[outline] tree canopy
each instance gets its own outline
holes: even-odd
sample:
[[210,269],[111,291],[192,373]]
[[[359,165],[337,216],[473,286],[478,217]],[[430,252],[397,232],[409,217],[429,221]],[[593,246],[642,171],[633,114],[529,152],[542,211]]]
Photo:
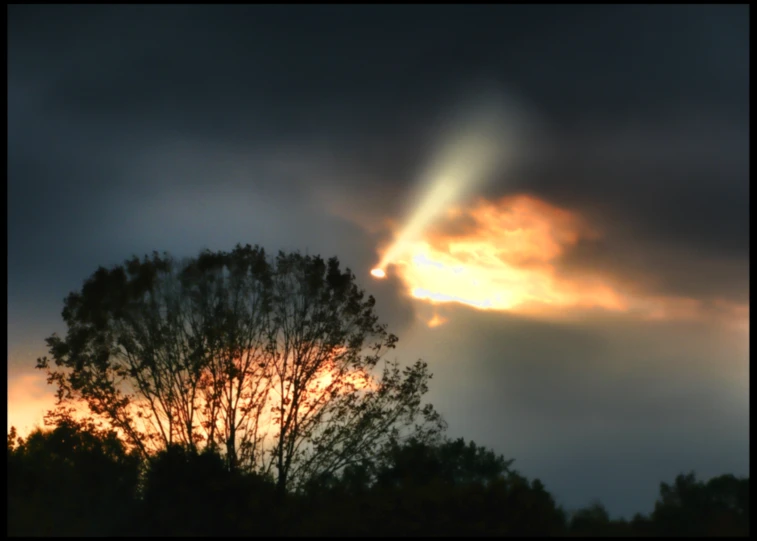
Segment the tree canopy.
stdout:
[[210,448],[222,451],[228,466],[275,477],[280,489],[302,487],[307,481],[367,460],[380,450],[411,437],[421,441],[433,441],[444,430],[444,422],[431,405],[422,403],[431,375],[423,360],[402,368],[397,361],[380,362],[398,340],[375,315],[375,300],[356,285],[354,274],[332,258],[281,252],[270,258],[260,246],[239,246],[229,252],[203,252],[197,257],[179,261],[166,254],[131,259],[109,269],[101,267],[81,287],[66,298],[62,315],[68,329],[64,338],[54,334],[47,339],[50,357],[39,358],[37,365],[57,387],[58,407],[84,401],[93,414],[105,419],[144,456],[177,444],[190,449]]
[[130,513],[139,488],[140,456],[128,451],[123,442],[114,432],[100,429],[90,423],[83,423],[62,415],[57,419],[55,428],[47,431],[36,430],[25,439],[18,437],[13,427],[8,435],[7,468],[9,535],[57,536],[100,535],[118,535],[129,531]]
[[145,459],[128,451],[124,442],[112,432],[61,415],[52,429],[36,430],[24,440],[11,431],[8,437],[8,534],[12,536],[165,535],[253,536],[290,535],[369,536],[383,535],[464,536],[645,536],[716,535],[743,536],[749,533],[749,479],[723,475],[703,482],[691,474],[678,476],[673,483],[662,483],[654,511],[648,515],[637,514],[631,521],[613,518],[599,501],[568,515],[540,481],[528,479],[512,469],[512,461],[470,441],[443,439],[431,445],[413,439],[387,447],[371,461],[350,465],[339,472],[311,480],[305,491],[278,493],[275,481],[269,477],[237,468],[232,470],[219,450],[208,447],[199,450],[175,443]]

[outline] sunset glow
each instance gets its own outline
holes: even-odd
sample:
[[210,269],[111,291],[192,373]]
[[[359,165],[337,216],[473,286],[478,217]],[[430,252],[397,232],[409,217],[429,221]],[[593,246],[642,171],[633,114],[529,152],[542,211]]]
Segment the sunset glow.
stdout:
[[[645,295],[625,289],[617,278],[586,269],[580,273],[564,273],[559,262],[579,241],[596,239],[601,235],[576,213],[562,209],[530,196],[518,195],[494,201],[481,200],[468,207],[453,207],[427,231],[423,239],[395,244],[392,249],[397,274],[405,283],[409,294],[414,298],[434,304],[458,303],[482,310],[507,311],[538,316],[562,317],[581,310],[601,310],[632,313],[646,319],[693,319],[702,316],[706,306],[698,299]],[[734,315],[743,314],[744,308],[723,302],[717,310]],[[430,328],[438,326],[446,321],[436,315],[427,323]]]
[[[44,428],[44,416],[56,407],[56,402],[52,387],[48,385],[42,373],[31,373],[9,380],[8,388],[9,394],[8,426],[15,426],[19,435],[26,436],[36,428]],[[353,369],[344,373],[338,368],[336,360],[345,349],[336,347],[330,359],[324,359],[320,370],[308,381],[302,397],[303,402],[310,407],[325,400],[329,396],[379,389],[379,381],[371,374],[362,370]],[[258,394],[255,399],[266,402],[257,429],[267,442],[272,438],[280,426],[271,413],[272,408],[278,410],[282,398],[275,390],[280,382],[275,378],[268,383],[272,391],[265,394]],[[150,408],[148,401],[124,388],[123,391],[132,396],[131,403],[126,409],[131,416],[135,427],[143,433],[158,434],[158,419]],[[196,396],[196,433],[206,434],[202,426],[209,421],[204,413],[202,396]],[[74,409],[74,418],[81,419],[91,417],[92,413],[84,402],[66,403],[65,407]],[[216,421],[216,433],[223,433],[225,418],[219,417]],[[240,397],[239,402],[242,409],[250,406],[250,398]],[[292,388],[286,387],[284,404],[291,402]],[[166,411],[159,407],[157,412],[161,422],[166,423]],[[234,364],[241,367],[243,359],[237,359]],[[285,406],[284,411],[290,409]]]
[[495,172],[503,173],[511,163],[518,149],[524,143],[519,135],[523,123],[518,107],[499,96],[477,96],[476,100],[460,109],[443,131],[437,149],[420,178],[414,204],[402,228],[398,233],[392,245],[385,250],[378,265],[380,269],[402,256],[404,246],[419,241],[429,226],[443,214],[449,206],[458,202],[486,183]]
[[481,201],[467,209],[454,209],[448,212],[445,220],[430,230],[425,240],[402,244],[397,259],[397,269],[413,297],[435,303],[455,302],[485,310],[545,310],[577,306],[624,310],[628,306],[622,295],[598,276],[567,280],[557,273],[556,260],[582,237],[593,235],[576,215],[527,196],[517,196],[495,202]]

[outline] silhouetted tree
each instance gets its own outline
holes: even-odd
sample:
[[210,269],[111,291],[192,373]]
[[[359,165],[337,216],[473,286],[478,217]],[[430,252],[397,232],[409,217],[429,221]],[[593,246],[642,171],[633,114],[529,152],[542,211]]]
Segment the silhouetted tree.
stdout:
[[551,496],[537,480],[531,483],[510,469],[511,461],[471,442],[467,444],[461,439],[432,445],[414,440],[391,446],[377,462],[355,466],[345,470],[340,477],[331,477],[308,487],[309,502],[302,503],[300,514],[306,518],[299,533],[307,532],[313,535],[542,535],[561,532],[564,528],[564,515],[556,506]]
[[167,255],[131,260],[110,269],[99,268],[79,291],[68,295],[62,315],[69,329],[65,338],[53,335],[47,339],[51,360],[40,358],[37,367],[48,372],[48,381],[57,385],[59,405],[78,400],[86,401],[91,411],[108,419],[144,456],[177,443],[191,450],[206,447],[223,450],[229,467],[275,475],[279,489],[301,487],[310,478],[337,473],[345,467],[365,461],[395,441],[411,437],[430,442],[444,429],[444,423],[430,405],[421,403],[431,376],[426,364],[420,361],[403,369],[395,362],[386,364],[380,375],[375,373],[382,355],[398,341],[379,321],[374,312],[375,301],[358,288],[350,269],[341,270],[337,259],[281,253],[271,260],[261,248],[246,246],[227,252],[205,252],[180,264]]
[[201,452],[178,445],[173,445],[150,459],[145,481],[141,518],[144,526],[144,535],[270,535],[276,533],[278,508],[275,497],[275,485],[272,480],[261,477],[257,474],[228,469],[225,460],[214,450],[207,448]]
[[692,473],[678,475],[673,484],[660,483],[660,496],[651,517],[656,532],[661,535],[749,535],[749,478],[739,479],[731,475],[724,475],[710,479],[707,483],[696,480],[696,474]]
[[477,483],[486,484],[494,481],[508,473],[513,460],[505,460],[504,457],[471,441],[467,445],[463,439],[447,440],[433,446],[421,441],[411,440],[403,445],[396,443],[390,448],[377,476],[379,484],[403,486],[410,484],[422,484],[437,480],[451,486],[457,486]]
[[608,512],[604,505],[597,501],[588,506],[573,513],[570,519],[569,526],[569,531],[573,534],[581,536],[605,536],[619,533],[616,526],[611,520]]
[[13,536],[84,535],[117,535],[128,533],[133,517],[135,499],[137,495],[140,467],[139,457],[128,452],[121,439],[113,432],[100,430],[90,423],[63,418],[52,430],[35,430],[25,439],[17,437],[13,428],[8,438],[8,534]]
[[273,477],[229,468],[226,458],[210,445],[201,450],[176,443],[140,462],[138,453],[130,453],[117,433],[99,428],[90,420],[78,421],[61,411],[50,430],[36,430],[24,440],[11,428],[7,438],[8,482],[8,535],[188,535],[229,536],[312,535],[537,536],[558,535],[587,536],[747,536],[749,532],[749,480],[723,475],[702,483],[691,474],[678,476],[673,484],[661,483],[660,497],[651,516],[635,515],[631,521],[612,519],[599,501],[572,514],[570,523],[539,480],[530,481],[511,469],[512,462],[472,442],[446,440],[432,444],[412,439],[387,445],[381,452],[339,470],[308,479],[303,491],[280,493]]
[[629,535],[638,536],[651,536],[655,535],[654,526],[649,516],[644,515],[641,513],[636,513],[628,524]]

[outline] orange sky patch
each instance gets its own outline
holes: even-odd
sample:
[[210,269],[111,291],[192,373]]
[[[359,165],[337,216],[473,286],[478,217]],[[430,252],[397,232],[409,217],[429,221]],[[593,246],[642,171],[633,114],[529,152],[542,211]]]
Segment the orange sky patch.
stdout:
[[448,319],[441,316],[438,313],[434,313],[433,317],[427,322],[428,326],[431,328],[437,327],[442,325],[448,321]]
[[25,436],[35,428],[43,426],[43,418],[46,412],[55,406],[55,398],[53,388],[46,383],[44,373],[32,373],[17,376],[8,379],[8,409],[7,413],[8,431],[11,426],[15,427],[19,435]]
[[[47,385],[45,373],[35,371],[8,379],[8,431],[13,425],[20,436],[26,436],[36,428],[44,428],[44,415],[55,407],[56,400],[55,395],[56,386]],[[340,385],[333,390],[337,394],[345,393],[354,390],[378,389],[378,382],[370,373],[354,370],[342,376]],[[146,433],[158,433],[158,426],[146,400],[135,396],[133,402],[129,409],[137,429]],[[332,362],[326,362],[322,370],[308,384],[306,394],[313,397],[321,397],[325,391],[333,382],[336,369]],[[278,428],[278,423],[273,420],[274,415],[270,414],[270,407],[277,405],[277,393],[271,393],[266,400],[269,404],[261,415],[259,429],[270,439]],[[75,406],[75,416],[83,418],[92,415],[85,402],[76,402],[65,406]],[[197,397],[196,424],[204,421],[202,410],[202,400]],[[223,419],[218,419],[216,428],[220,433],[223,428]],[[140,410],[144,416],[139,415]]]

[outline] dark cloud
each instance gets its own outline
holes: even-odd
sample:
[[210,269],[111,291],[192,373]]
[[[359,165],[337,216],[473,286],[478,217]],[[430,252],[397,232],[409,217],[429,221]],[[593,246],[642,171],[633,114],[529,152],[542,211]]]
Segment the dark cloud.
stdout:
[[579,211],[602,234],[601,238],[585,242],[566,256],[566,265],[607,271],[647,285],[658,292],[688,296],[721,296],[746,300],[749,250],[749,161],[747,128],[742,121],[732,122],[716,115],[701,121],[649,120],[647,127],[622,130],[611,128],[571,139],[561,140],[560,151],[526,167],[515,181],[517,185],[558,205]]
[[[604,235],[581,244],[561,261],[563,272],[603,271],[647,292],[744,302],[748,291],[748,6],[734,6],[286,6],[13,6],[8,7],[8,210],[9,370],[18,370],[59,322],[63,297],[97,268],[156,249],[189,256],[203,248],[228,249],[238,242],[338,256],[376,297],[380,314],[400,337],[397,356],[429,358],[437,375],[432,393],[455,430],[516,458],[526,474],[542,477],[575,504],[599,496],[615,512],[631,512],[652,501],[657,483],[690,466],[707,472],[746,471],[746,405],[744,337],[696,328],[646,327],[627,321],[557,324],[449,310],[445,327],[424,330],[435,308],[414,302],[392,272],[384,282],[368,279],[380,245],[390,240],[386,219],[400,220],[451,110],[483,87],[512,99],[529,123],[528,152],[481,193],[490,197],[525,192],[581,214]],[[722,410],[698,409],[712,403],[724,404]]]
[[699,246],[723,254],[744,255],[748,241],[748,127],[742,118],[737,121],[712,113],[708,118],[688,120],[667,116],[647,119],[646,124],[623,128],[623,119],[618,119],[619,127],[607,126],[556,139],[538,160],[524,167],[523,178],[515,181],[543,196],[578,207],[599,221],[603,227],[634,227],[636,234],[661,238],[665,241]]

